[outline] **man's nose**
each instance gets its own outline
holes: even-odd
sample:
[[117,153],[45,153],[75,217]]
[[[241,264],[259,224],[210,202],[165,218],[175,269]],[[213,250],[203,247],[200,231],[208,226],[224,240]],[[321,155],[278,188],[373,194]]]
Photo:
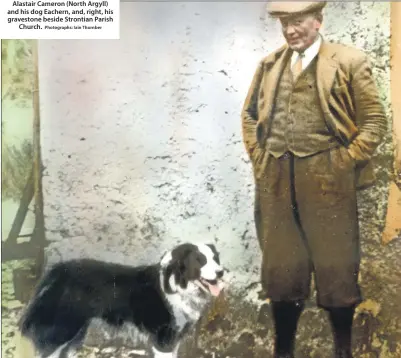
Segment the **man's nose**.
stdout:
[[285,27],[284,31],[286,35],[291,35],[295,33],[295,30],[293,26],[291,25],[289,25]]

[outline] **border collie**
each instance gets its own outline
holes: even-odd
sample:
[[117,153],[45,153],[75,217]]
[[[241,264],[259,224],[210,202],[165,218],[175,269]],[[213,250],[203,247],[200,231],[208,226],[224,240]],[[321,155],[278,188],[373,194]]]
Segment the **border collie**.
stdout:
[[56,264],[45,273],[36,290],[19,323],[21,335],[29,339],[41,357],[71,357],[81,347],[91,320],[97,318],[121,330],[123,325],[129,324],[149,339],[155,357],[176,358],[180,342],[189,329],[199,321],[204,310],[214,297],[219,295],[223,287],[222,277],[224,270],[220,263],[219,254],[213,244],[195,244],[185,243],[177,246],[172,250],[164,254],[159,263],[152,265],[133,267],[87,259],[73,260]]

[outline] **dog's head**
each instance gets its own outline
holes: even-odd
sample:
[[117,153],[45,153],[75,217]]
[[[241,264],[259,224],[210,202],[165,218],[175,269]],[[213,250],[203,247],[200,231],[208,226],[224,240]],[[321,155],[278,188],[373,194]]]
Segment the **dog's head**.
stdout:
[[176,247],[171,251],[164,254],[160,262],[163,275],[163,280],[162,284],[165,292],[168,294],[177,293],[192,292],[200,290],[213,296],[218,296],[223,288],[222,278],[224,273],[224,269],[220,264],[219,254],[213,244],[196,244],[185,243]]

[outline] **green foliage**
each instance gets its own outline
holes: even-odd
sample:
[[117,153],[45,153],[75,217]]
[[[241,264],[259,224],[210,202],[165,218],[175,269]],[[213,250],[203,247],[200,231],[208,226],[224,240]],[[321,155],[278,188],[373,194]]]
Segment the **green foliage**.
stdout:
[[34,40],[2,40],[2,100],[17,100],[20,105],[24,106],[29,105],[32,101],[32,83],[34,71],[32,52],[32,47],[35,45]]
[[33,158],[33,147],[32,142],[25,140],[19,149],[13,145],[7,145],[4,140],[2,143],[2,199],[5,200],[9,199],[20,200],[29,175],[30,175],[30,168],[32,168]]
[[[12,107],[32,107],[33,95],[32,91],[34,75],[34,66],[33,62],[32,49],[35,44],[35,40],[1,40],[2,49],[2,102],[12,103]],[[21,145],[16,146],[12,143],[13,139],[8,135],[7,128],[7,123],[13,121],[19,121],[18,117],[9,118],[10,114],[3,111],[2,116],[2,190],[3,200],[11,199],[20,200],[24,188],[29,175],[33,160],[33,148],[31,140],[24,140]]]

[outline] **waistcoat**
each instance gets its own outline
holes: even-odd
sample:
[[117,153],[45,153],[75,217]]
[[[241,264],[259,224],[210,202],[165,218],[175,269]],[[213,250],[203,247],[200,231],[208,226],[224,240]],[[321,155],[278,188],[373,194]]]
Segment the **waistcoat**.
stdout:
[[300,157],[309,156],[328,149],[334,146],[336,141],[326,125],[321,107],[317,88],[316,73],[317,58],[315,58],[299,76],[294,82],[292,73],[289,60],[283,71],[278,85],[275,103],[272,114],[266,145],[267,150],[275,157],[279,157],[288,151]]

